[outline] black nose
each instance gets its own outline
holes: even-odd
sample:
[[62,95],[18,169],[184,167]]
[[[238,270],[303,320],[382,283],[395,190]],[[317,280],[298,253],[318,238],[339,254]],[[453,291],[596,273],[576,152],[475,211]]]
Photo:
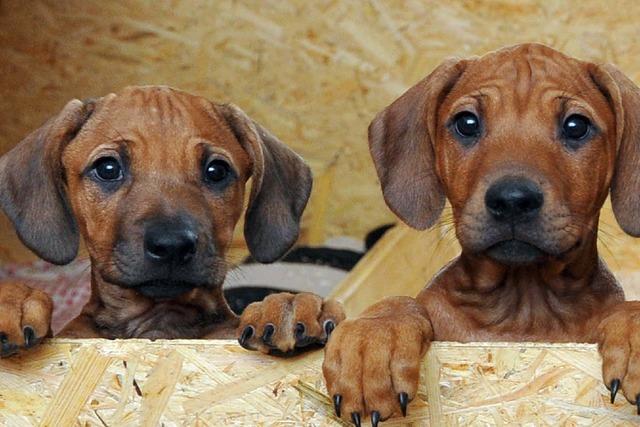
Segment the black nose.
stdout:
[[509,221],[513,222],[530,220],[534,218],[542,206],[544,201],[544,195],[536,183],[524,178],[504,178],[493,184],[486,193],[485,198],[485,204],[490,214],[498,221]]
[[147,258],[155,262],[179,264],[184,264],[191,260],[196,252],[198,237],[192,228],[180,222],[163,221],[150,224],[146,227],[144,238],[144,248]]

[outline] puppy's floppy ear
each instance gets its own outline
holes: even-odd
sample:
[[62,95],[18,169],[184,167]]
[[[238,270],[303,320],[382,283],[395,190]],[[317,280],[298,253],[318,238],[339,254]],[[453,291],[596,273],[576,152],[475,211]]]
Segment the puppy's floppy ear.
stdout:
[[62,152],[67,143],[74,138],[93,110],[93,103],[85,104],[78,100],[73,100],[66,105],[61,112],[29,135],[9,152],[0,158],[0,206],[12,222],[22,242],[44,260],[57,264],[65,264],[73,260],[77,254],[79,242],[79,234],[76,223],[67,201],[64,186],[64,173],[61,158]]
[[467,60],[449,59],[442,63],[429,75],[411,88],[375,117],[369,127],[369,147],[381,185],[385,200],[390,209],[407,224],[417,229],[426,229],[435,223],[443,210],[445,202],[445,195],[436,171],[434,148],[437,114],[439,105],[464,71]]
[[253,160],[253,183],[245,221],[244,235],[253,258],[260,262],[266,263],[275,261],[286,253],[296,241],[299,235],[301,217],[310,195],[312,186],[312,178],[311,171],[302,158],[262,127],[249,118],[242,110],[231,104],[218,106],[238,140]]
[[617,152],[614,172],[611,185],[611,197],[613,210],[618,223],[625,232],[636,237],[640,237],[640,88],[614,66],[609,64],[599,66],[591,64],[590,73],[593,80],[604,94],[611,105],[615,115],[616,123]]

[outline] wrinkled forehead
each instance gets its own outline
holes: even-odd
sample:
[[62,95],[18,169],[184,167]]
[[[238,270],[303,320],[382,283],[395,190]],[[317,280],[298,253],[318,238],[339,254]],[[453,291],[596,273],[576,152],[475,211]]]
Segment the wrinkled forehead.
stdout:
[[127,133],[133,136],[137,135],[147,138],[154,137],[159,140],[168,140],[172,138],[198,137],[209,138],[214,137],[223,141],[234,138],[223,118],[219,116],[210,102],[206,99],[167,87],[160,86],[128,87],[118,94],[104,97],[98,104],[98,108],[93,117],[96,127],[110,135],[117,132],[122,134]]
[[516,111],[550,107],[549,102],[572,100],[585,104],[594,109],[594,113],[608,111],[608,102],[591,77],[586,63],[570,57],[545,46],[529,45],[494,52],[471,61],[463,74],[446,99],[454,103],[456,99],[467,96],[481,98],[486,102],[507,102]]
[[133,155],[138,150],[144,150],[145,156],[159,156],[163,153],[171,152],[174,156],[182,150],[187,154],[191,147],[196,144],[205,145],[218,148],[240,163],[246,163],[246,154],[223,117],[218,113],[214,105],[206,99],[167,87],[159,86],[127,88],[116,94],[108,95],[96,101],[96,110],[87,124],[81,131],[74,145],[79,145],[78,149],[90,150],[103,145],[125,140]]

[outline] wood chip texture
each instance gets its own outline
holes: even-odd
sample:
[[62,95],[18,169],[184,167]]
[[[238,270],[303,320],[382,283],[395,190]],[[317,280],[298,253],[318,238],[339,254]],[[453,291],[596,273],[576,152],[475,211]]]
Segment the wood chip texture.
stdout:
[[[50,426],[71,425],[94,426],[218,426],[222,425],[317,426],[343,425],[335,416],[321,374],[322,351],[287,359],[269,357],[245,351],[232,341],[216,340],[211,341],[81,340],[54,339],[22,357],[0,360],[0,426]],[[426,358],[418,397],[410,404],[407,418],[393,418],[384,425],[417,425],[449,426],[466,425],[633,426],[640,422],[633,407],[620,395],[614,405],[609,404],[609,394],[601,380],[600,359],[595,346],[570,344],[434,343]]]

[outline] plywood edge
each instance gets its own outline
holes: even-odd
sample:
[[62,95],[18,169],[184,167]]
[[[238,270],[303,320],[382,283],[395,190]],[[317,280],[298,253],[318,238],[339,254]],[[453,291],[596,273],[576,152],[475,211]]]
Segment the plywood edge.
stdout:
[[[75,338],[50,338],[43,343],[42,346],[61,345],[95,345],[101,347],[118,347],[136,349],[141,345],[178,347],[183,346],[187,347],[196,346],[237,346],[240,351],[246,351],[238,345],[237,340],[227,339],[161,339],[157,340],[139,339],[114,339],[92,338],[87,339]],[[450,348],[456,349],[473,348],[479,349],[486,348],[513,348],[517,349],[528,348],[569,349],[591,351],[597,351],[597,345],[589,343],[562,343],[540,342],[465,342],[434,341],[430,347],[439,351],[443,351]]]
[[[73,407],[72,416],[88,425],[192,424],[202,422],[214,425],[225,423],[247,424],[288,422],[298,425],[341,425],[334,415],[321,370],[323,355],[322,350],[291,358],[278,358],[244,350],[233,340],[122,340],[53,338],[21,357],[0,360],[0,424],[27,423],[34,425],[51,423],[65,407]],[[434,342],[424,360],[419,391],[409,408],[409,417],[389,419],[388,424],[409,422],[418,425],[504,425],[529,423],[533,425],[586,425],[600,422],[606,425],[634,425],[639,421],[634,408],[621,395],[612,406],[610,396],[601,379],[601,361],[596,345],[580,343]],[[86,378],[84,373],[100,368]]]

